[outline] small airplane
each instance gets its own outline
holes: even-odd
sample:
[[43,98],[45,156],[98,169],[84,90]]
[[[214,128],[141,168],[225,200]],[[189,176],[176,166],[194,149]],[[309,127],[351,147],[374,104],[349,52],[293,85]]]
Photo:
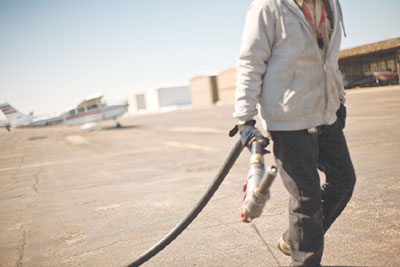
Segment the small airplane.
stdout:
[[[44,126],[59,125],[72,125],[83,124],[82,129],[90,130],[95,128],[96,124],[89,124],[96,121],[113,119],[115,120],[127,111],[128,103],[108,105],[101,100],[103,96],[101,95],[95,96],[86,98],[77,106],[65,112],[55,115],[40,116],[34,117],[32,112],[27,115],[20,112],[7,103],[0,104],[0,108],[1,110],[7,118],[9,123],[7,129],[10,127]],[[118,121],[116,125],[117,128],[122,127]]]

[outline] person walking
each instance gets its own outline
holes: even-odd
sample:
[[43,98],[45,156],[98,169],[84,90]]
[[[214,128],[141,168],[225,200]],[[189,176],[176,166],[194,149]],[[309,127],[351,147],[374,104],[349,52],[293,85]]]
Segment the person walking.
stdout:
[[[343,210],[350,199],[355,185],[356,177],[343,131],[346,119],[345,96],[342,76],[338,67],[338,61],[342,32],[344,32],[343,17],[339,2],[335,0],[253,0],[247,12],[237,67],[237,78],[235,96],[235,109],[233,116],[237,119],[242,143],[249,147],[252,141],[258,141],[267,146],[271,137],[273,144],[273,152],[278,169],[284,185],[290,195],[289,204],[289,226],[279,240],[278,247],[283,253],[291,256],[291,266],[320,266],[324,245],[324,235]],[[265,137],[255,126],[254,118],[258,113],[269,138]],[[326,175],[325,183],[321,186],[318,169]]]

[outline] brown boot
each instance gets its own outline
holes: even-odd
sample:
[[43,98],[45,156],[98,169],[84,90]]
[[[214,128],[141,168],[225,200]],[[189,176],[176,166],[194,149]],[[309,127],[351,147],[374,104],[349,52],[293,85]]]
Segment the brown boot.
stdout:
[[282,236],[281,236],[277,246],[278,246],[278,249],[283,253],[288,256],[292,255],[291,254],[291,249],[289,245],[290,244],[288,244],[283,240]]

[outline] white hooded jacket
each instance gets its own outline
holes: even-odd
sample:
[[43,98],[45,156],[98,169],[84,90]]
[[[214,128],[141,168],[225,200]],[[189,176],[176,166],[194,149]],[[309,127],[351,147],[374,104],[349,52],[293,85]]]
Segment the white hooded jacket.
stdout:
[[316,38],[303,13],[293,0],[254,0],[247,13],[237,68],[237,79],[235,95],[235,111],[233,115],[242,123],[254,117],[258,113],[267,126],[268,131],[283,131],[300,130],[322,125],[330,125],[336,121],[336,113],[341,103],[345,103],[345,95],[342,76],[338,68],[338,61],[341,39],[341,32],[340,23],[343,27],[342,14],[338,0],[328,0],[332,10],[332,20],[333,30],[327,51],[324,57],[320,53]]

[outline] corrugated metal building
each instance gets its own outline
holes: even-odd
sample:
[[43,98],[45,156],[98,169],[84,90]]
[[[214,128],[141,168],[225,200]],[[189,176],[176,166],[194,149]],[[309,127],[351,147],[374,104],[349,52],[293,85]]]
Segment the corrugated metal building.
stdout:
[[128,98],[129,108],[128,106],[128,111],[130,114],[134,114],[138,113],[145,112],[146,108],[145,95],[144,93],[140,93],[136,94],[137,93],[130,95]]
[[190,84],[190,88],[192,104],[192,108],[196,108],[211,107],[219,100],[217,88],[217,79],[216,75],[200,75],[191,79]]
[[233,104],[234,102],[234,96],[236,85],[236,75],[237,73],[236,68],[232,67],[227,69],[223,71],[219,74],[217,76],[217,85],[218,89],[219,101],[223,104]]
[[344,76],[345,86],[349,88],[361,86],[371,86],[393,84],[399,84],[400,68],[400,37],[379,42],[340,51],[339,67]]
[[193,78],[190,83],[190,87],[192,100],[192,107],[194,108],[209,107],[217,103],[226,104],[233,104],[234,100],[234,96],[236,85],[236,68],[232,67],[223,71],[216,75],[200,75]]

